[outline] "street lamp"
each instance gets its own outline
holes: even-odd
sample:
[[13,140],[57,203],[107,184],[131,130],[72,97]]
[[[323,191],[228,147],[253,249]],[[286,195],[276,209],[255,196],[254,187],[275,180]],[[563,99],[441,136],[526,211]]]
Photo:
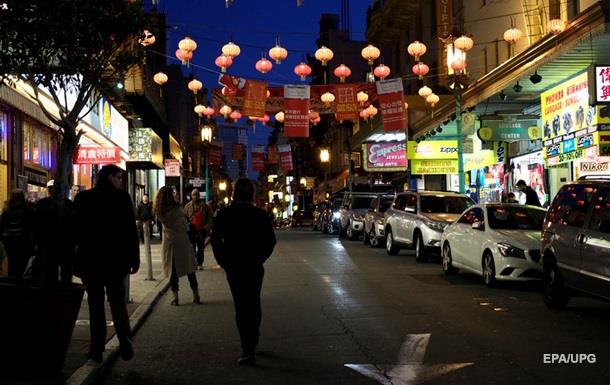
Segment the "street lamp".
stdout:
[[220,191],[226,191],[227,185],[225,181],[220,181],[218,186]]
[[330,160],[330,154],[328,149],[324,148],[323,147],[320,151],[320,161],[323,163],[328,163]]
[[205,202],[208,202],[209,198],[209,184],[208,180],[209,164],[209,146],[213,138],[213,129],[210,125],[206,124],[201,127],[201,138],[203,146],[204,152],[204,157],[205,179]]

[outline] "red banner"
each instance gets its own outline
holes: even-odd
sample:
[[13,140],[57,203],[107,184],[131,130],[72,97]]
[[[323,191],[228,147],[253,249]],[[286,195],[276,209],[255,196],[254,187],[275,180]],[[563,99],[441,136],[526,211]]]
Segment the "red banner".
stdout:
[[91,146],[78,146],[77,150],[74,154],[73,161],[74,164],[117,164],[121,162],[120,152],[120,148],[116,146],[111,147]]
[[267,83],[258,81],[246,80],[244,102],[242,112],[244,116],[263,118],[265,114],[265,108],[267,96]]
[[402,83],[402,79],[398,78],[396,79],[384,80],[376,82],[377,85],[378,99],[380,107],[384,131],[406,130],[406,116]]
[[211,144],[209,148],[208,157],[208,161],[210,165],[219,165],[221,164],[222,156],[222,146]]
[[336,119],[340,121],[345,120],[358,120],[359,117],[358,112],[358,103],[356,95],[357,93],[355,85],[348,84],[346,85],[337,85],[335,89],[336,93]]
[[288,143],[287,145],[279,145],[278,148],[280,159],[280,165],[282,170],[285,171],[289,171],[293,170],[292,156],[291,151],[291,147]]
[[273,164],[278,164],[279,162],[279,155],[278,151],[277,146],[268,146],[268,163]]
[[286,85],[284,88],[284,109],[285,118],[284,116],[284,137],[309,137],[309,105],[310,91],[309,86],[293,85]]
[[265,147],[262,145],[255,145],[252,150],[251,156],[252,162],[252,170],[257,171],[264,171],[264,155]]
[[239,143],[233,143],[232,146],[232,160],[235,160],[240,161],[244,160],[244,145]]

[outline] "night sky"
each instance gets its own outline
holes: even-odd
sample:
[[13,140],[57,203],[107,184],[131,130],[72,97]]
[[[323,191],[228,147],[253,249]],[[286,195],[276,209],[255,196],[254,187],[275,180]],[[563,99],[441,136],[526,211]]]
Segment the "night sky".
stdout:
[[[221,88],[217,83],[219,69],[214,63],[215,58],[221,53],[221,47],[231,40],[240,46],[241,52],[227,72],[234,76],[267,81],[270,87],[301,83],[292,70],[300,61],[304,61],[307,53],[313,54],[317,48],[315,42],[319,35],[319,25],[320,15],[324,13],[332,13],[340,15],[340,0],[304,0],[304,4],[297,8],[295,0],[276,0],[272,1],[254,0],[234,0],[233,5],[227,8],[224,0],[169,0],[159,2],[158,9],[167,14],[168,32],[168,64],[180,63],[174,56],[179,40],[188,35],[197,42],[198,47],[193,56],[191,69],[184,69],[185,75],[193,71],[208,89]],[[351,36],[353,40],[364,40],[367,7],[371,4],[371,0],[350,0]],[[263,51],[268,55],[268,50],[274,46],[278,35],[282,46],[288,50],[288,59],[278,66],[274,61],[272,71],[266,74],[259,73],[255,68],[256,61],[260,59]]]

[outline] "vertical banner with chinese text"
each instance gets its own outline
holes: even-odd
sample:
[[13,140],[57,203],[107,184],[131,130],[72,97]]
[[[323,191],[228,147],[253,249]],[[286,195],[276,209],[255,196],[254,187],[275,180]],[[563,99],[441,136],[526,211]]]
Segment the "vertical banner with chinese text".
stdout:
[[275,146],[268,146],[268,163],[273,164],[278,164],[279,162],[279,155],[277,146],[273,145]]
[[280,165],[282,170],[285,171],[289,171],[293,170],[292,156],[291,151],[291,147],[290,143],[285,145],[278,145],[278,149],[280,158]]
[[252,169],[254,171],[264,171],[264,157],[265,147],[262,145],[255,145],[252,149],[251,155]]
[[340,121],[345,120],[358,120],[358,102],[356,96],[357,91],[354,85],[347,84],[343,85],[335,85],[336,99],[336,119]]
[[232,160],[240,161],[244,160],[244,145],[239,143],[233,143],[232,146]]
[[222,146],[217,144],[210,144],[208,154],[208,161],[210,165],[219,165],[221,164],[222,156]]
[[265,111],[267,87],[267,83],[259,81],[246,80],[243,108],[242,112],[244,116],[264,118],[265,114]]
[[384,131],[393,131],[406,129],[406,117],[402,81],[399,77],[398,79],[383,80],[376,82],[377,89]]
[[309,137],[309,110],[310,88],[309,86],[301,85],[284,85],[284,112],[285,116],[284,125],[284,136],[289,137]]

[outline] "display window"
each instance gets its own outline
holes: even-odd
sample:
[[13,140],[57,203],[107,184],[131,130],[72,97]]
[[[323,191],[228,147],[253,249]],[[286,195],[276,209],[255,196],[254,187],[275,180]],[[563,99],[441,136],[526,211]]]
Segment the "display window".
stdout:
[[[544,170],[543,166],[544,162],[542,151],[539,151],[532,153],[515,157],[510,160],[510,168],[512,175],[512,185],[515,186],[518,181],[522,180],[536,192],[542,205],[546,204],[547,198],[547,192],[545,191]],[[515,189],[514,193],[521,204],[524,204],[526,199],[525,194],[517,190],[516,187],[512,187]]]
[[49,129],[37,124],[31,120],[27,119],[23,121],[23,160],[46,169],[52,169],[55,162],[55,155],[53,135]]

